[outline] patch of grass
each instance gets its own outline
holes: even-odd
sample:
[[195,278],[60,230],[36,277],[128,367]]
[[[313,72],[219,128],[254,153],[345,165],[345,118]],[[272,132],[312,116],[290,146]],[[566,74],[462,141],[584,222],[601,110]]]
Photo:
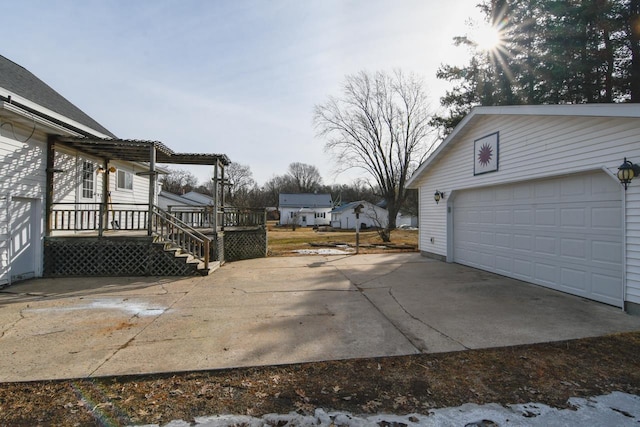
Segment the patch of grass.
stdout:
[[[346,230],[318,231],[314,230],[310,227],[300,227],[293,230],[290,228],[280,227],[276,227],[274,223],[270,223],[268,227],[269,255],[291,255],[291,251],[298,249],[309,249],[312,244],[318,245],[340,243],[355,246],[356,238],[356,234],[354,230]],[[360,243],[363,248],[364,253],[369,253],[389,251],[389,249],[374,247],[383,243],[376,230],[360,230]],[[412,230],[396,229],[391,234],[391,243],[395,245],[406,245],[411,246],[417,249],[418,241],[418,230]]]

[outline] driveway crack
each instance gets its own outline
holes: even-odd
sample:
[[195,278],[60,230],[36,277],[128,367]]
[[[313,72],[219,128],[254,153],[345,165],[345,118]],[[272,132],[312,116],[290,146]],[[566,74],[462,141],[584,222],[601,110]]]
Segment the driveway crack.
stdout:
[[[426,323],[421,319],[413,314],[403,306],[403,305],[396,297],[393,293],[392,288],[388,288],[388,293],[395,302],[403,311],[407,315],[412,319],[420,323],[425,327],[430,329],[436,332],[442,336],[458,344],[464,348],[468,350],[470,348],[463,344],[463,343],[448,335],[436,328]],[[426,345],[425,348],[421,349],[421,351],[427,350]]]

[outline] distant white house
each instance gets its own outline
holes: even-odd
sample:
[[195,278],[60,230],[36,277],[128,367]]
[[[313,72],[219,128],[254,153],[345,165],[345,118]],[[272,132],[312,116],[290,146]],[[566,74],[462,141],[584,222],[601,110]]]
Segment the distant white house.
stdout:
[[191,207],[195,207],[202,206],[202,204],[187,198],[182,195],[175,194],[167,191],[163,190],[159,192],[157,202],[158,205],[161,209],[169,211],[176,208]]
[[280,193],[279,196],[280,220],[279,225],[286,225],[295,224],[301,226],[329,225],[331,220],[332,200],[330,194],[322,194],[302,193],[298,194]]
[[195,202],[200,205],[209,205],[214,206],[214,200],[212,196],[193,191],[185,193],[182,197],[191,201]]
[[403,227],[408,227],[417,228],[419,220],[417,215],[413,215],[406,213],[399,212],[396,219],[396,225],[398,228]]
[[[380,227],[386,227],[388,223],[388,210],[363,200],[348,203],[335,208],[331,212],[331,225],[333,228],[346,229],[355,229],[358,222],[361,228]],[[356,217],[355,208],[362,204],[361,212],[357,220]]]

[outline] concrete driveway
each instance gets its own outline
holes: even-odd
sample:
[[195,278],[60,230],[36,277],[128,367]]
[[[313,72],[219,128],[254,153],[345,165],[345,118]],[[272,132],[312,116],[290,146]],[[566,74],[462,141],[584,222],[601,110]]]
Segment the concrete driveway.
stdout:
[[210,276],[193,278],[75,278],[30,280],[0,291],[0,381],[20,381],[212,369],[339,359],[412,354],[422,352],[441,352],[569,339],[640,329],[640,316],[629,316],[619,309],[470,268],[428,259],[415,254],[402,254],[271,258],[229,263]]

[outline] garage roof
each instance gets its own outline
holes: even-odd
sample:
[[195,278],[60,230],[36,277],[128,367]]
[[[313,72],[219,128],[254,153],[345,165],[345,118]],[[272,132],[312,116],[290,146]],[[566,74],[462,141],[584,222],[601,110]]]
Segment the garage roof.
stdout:
[[417,182],[424,173],[458,140],[464,128],[478,121],[484,116],[501,115],[558,116],[591,117],[619,117],[640,118],[640,104],[626,104],[584,104],[562,105],[538,105],[474,107],[471,111],[440,144],[434,151],[418,168],[407,182],[407,188],[417,188]]

